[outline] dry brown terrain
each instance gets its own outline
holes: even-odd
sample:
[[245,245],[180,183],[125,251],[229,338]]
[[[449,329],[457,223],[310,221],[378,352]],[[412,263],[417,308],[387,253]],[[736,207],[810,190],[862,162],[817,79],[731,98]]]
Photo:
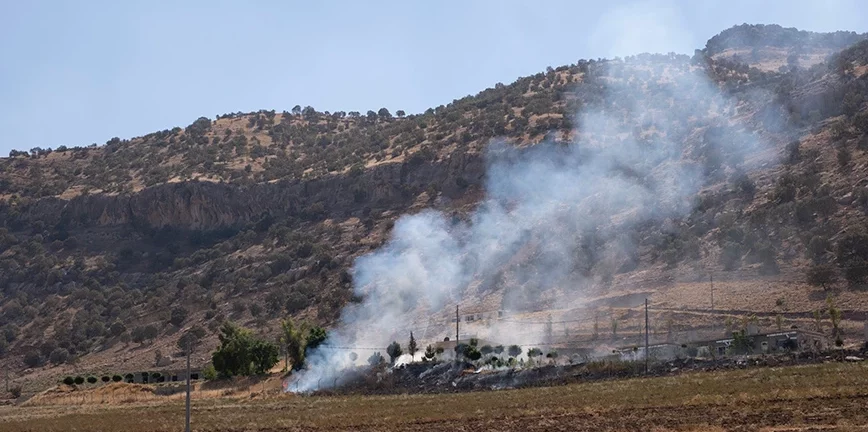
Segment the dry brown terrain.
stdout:
[[[642,430],[653,431],[865,431],[868,426],[868,364],[827,363],[819,365],[686,374],[679,376],[584,383],[566,386],[461,394],[329,397],[269,396],[254,395],[243,399],[229,397],[194,401],[193,429],[199,431],[396,430],[500,431],[504,430],[541,431],[561,430],[606,431]],[[0,430],[11,432],[28,431],[175,431],[183,429],[183,399],[173,396],[162,402],[115,404],[86,403],[82,405],[64,405],[0,408]]]

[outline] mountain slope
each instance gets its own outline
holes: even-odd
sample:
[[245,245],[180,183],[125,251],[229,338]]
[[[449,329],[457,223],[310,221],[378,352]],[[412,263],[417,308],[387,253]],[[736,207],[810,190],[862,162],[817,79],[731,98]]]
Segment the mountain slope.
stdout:
[[[601,312],[631,325],[636,321],[629,310],[619,311],[617,299],[634,292],[653,293],[660,323],[683,328],[722,327],[724,319],[757,314],[770,325],[776,314],[807,322],[826,294],[803,283],[806,268],[828,263],[841,278],[837,300],[851,321],[868,312],[868,299],[857,288],[864,284],[868,254],[864,247],[868,196],[866,43],[862,41],[821,63],[818,59],[858,39],[854,34],[819,35],[741,25],[720,34],[695,56],[640,55],[619,61],[583,61],[492,88],[415,116],[400,112],[322,113],[310,108],[228,115],[128,140],[112,139],[102,146],[34,150],[0,160],[0,300],[3,362],[18,369],[64,363],[77,356],[79,368],[152,368],[155,350],[171,353],[182,328],[197,326],[213,331],[225,319],[239,320],[268,334],[286,314],[332,325],[346,304],[359,302],[350,271],[355,258],[383,246],[399,216],[431,207],[459,220],[469,219],[483,200],[496,158],[521,160],[580,141],[591,153],[630,142],[647,152],[630,164],[613,168],[620,177],[663,185],[671,163],[698,170],[701,181],[689,201],[661,202],[653,207],[679,211],[623,228],[631,207],[583,232],[567,231],[578,266],[562,279],[535,287],[518,276],[546,258],[546,238],[526,238],[494,271],[471,282],[461,308],[475,314],[509,307],[532,323],[570,314],[573,308],[585,308],[568,332],[588,335]],[[777,55],[799,46],[811,50],[811,60],[782,68],[744,61],[729,52],[748,48]],[[705,280],[715,274],[720,315],[679,315],[680,311],[706,309]],[[612,124],[600,130],[574,113],[604,113]],[[581,285],[581,298],[567,306],[560,300],[571,284]],[[699,77],[712,80],[713,98],[684,97],[704,88]],[[499,151],[489,141],[503,140],[520,151]],[[205,331],[203,352],[216,344],[213,332]],[[33,371],[46,377],[59,374],[64,366]],[[439,329],[425,336],[426,341],[443,338]],[[448,327],[447,318],[437,315],[437,326]],[[744,144],[753,140],[767,144],[761,147]]]

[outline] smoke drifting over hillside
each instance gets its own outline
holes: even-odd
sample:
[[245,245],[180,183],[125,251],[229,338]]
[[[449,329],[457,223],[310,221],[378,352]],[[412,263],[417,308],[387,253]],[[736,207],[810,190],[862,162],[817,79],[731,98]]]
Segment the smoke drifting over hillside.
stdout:
[[[577,129],[569,140],[550,140],[522,150],[500,141],[490,143],[487,153],[486,197],[466,222],[432,210],[402,217],[395,224],[391,239],[380,250],[357,259],[353,269],[354,290],[364,301],[348,306],[326,344],[333,346],[384,347],[396,337],[405,340],[410,324],[409,312],[421,309],[439,314],[444,306],[478,294],[480,290],[503,290],[503,309],[521,309],[553,287],[579,298],[582,288],[598,283],[638,259],[635,241],[628,233],[639,224],[687,216],[698,190],[712,178],[720,180],[742,166],[745,156],[757,154],[766,146],[734,120],[738,101],[726,99],[699,69],[688,69],[684,61],[658,55],[653,63],[640,59],[592,64],[583,80],[597,82],[605,88],[603,99],[576,114]],[[309,366],[298,379],[298,391],[308,391],[333,382],[335,374],[350,363],[347,351],[324,348],[309,355]],[[631,75],[645,73],[646,66],[664,61],[656,89],[631,84]],[[496,324],[490,338],[506,344],[516,341],[498,340]],[[362,351],[358,363],[363,363],[366,357]],[[472,281],[494,281],[472,285]],[[523,258],[514,263],[520,250]]]

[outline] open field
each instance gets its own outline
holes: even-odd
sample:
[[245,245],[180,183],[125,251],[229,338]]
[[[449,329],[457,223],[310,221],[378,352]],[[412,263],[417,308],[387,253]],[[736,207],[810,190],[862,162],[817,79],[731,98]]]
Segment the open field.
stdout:
[[[559,430],[606,431],[635,430],[662,431],[713,431],[730,430],[753,431],[868,431],[868,363],[817,365],[684,374],[670,377],[608,381],[554,387],[456,394],[328,397],[303,397],[288,395],[266,398],[194,400],[193,429],[199,431],[404,430],[494,431],[499,430],[542,431]],[[183,399],[173,398],[165,402],[121,405],[66,405],[0,408],[0,430],[8,432],[31,431],[177,431],[183,429]]]

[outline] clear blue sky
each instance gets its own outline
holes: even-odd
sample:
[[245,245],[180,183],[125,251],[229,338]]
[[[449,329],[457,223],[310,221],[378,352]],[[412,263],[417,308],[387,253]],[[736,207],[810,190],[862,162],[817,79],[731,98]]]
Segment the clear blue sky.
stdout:
[[186,126],[200,116],[264,109],[288,110],[297,104],[323,110],[365,111],[382,107],[414,113],[553,66],[574,63],[579,59],[668,51],[690,54],[721,30],[740,23],[773,23],[817,31],[849,30],[868,32],[868,8],[861,0],[801,1],[724,0],[644,1],[369,1],[125,1],[26,1],[0,0],[0,155],[12,149],[100,144],[114,136],[127,138],[177,126]]

